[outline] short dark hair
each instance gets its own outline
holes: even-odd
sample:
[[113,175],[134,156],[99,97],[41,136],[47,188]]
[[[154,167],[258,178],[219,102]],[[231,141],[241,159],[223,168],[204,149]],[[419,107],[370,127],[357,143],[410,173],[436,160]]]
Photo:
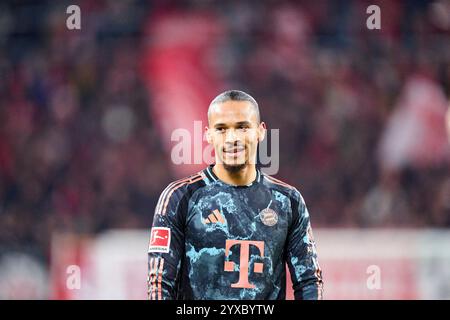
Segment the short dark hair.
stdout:
[[211,106],[219,103],[223,103],[227,101],[247,101],[251,103],[255,109],[257,116],[258,124],[260,121],[260,115],[258,103],[256,101],[252,96],[247,93],[243,91],[237,90],[230,90],[223,92],[214,98],[210,104],[208,111],[208,119],[209,121]]

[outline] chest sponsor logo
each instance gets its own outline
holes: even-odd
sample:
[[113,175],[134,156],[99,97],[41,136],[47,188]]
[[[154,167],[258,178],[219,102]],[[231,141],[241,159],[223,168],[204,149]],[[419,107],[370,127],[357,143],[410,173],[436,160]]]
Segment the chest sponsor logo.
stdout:
[[260,220],[261,218],[262,223],[268,226],[274,226],[278,221],[278,214],[273,210],[269,208],[265,208],[267,209],[263,209],[259,214]]
[[168,253],[169,251],[170,246],[171,232],[169,228],[159,227],[153,227],[151,231],[150,241],[149,246],[148,252],[159,252]]
[[[238,282],[231,284],[231,287],[236,288],[255,288],[255,285],[249,282],[249,252],[250,246],[255,246],[259,251],[261,257],[264,257],[264,241],[235,240],[226,240],[225,251],[225,258],[227,259],[231,248],[234,246],[240,246],[240,251],[239,272],[239,278]],[[231,261],[225,261],[224,270],[227,272],[235,272],[235,263]],[[253,267],[253,272],[258,273],[263,273],[263,263],[254,262]]]

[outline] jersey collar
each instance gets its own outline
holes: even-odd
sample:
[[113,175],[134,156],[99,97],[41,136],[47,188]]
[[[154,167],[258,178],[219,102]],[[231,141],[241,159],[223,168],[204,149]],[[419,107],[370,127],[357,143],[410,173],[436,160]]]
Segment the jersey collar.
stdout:
[[259,168],[257,166],[256,169],[256,176],[255,180],[247,185],[243,186],[231,185],[220,180],[213,171],[212,167],[213,168],[215,164],[211,164],[205,169],[205,173],[208,178],[213,181],[219,181],[225,184],[235,187],[248,187],[254,184],[255,183],[259,183],[261,179],[261,173]]

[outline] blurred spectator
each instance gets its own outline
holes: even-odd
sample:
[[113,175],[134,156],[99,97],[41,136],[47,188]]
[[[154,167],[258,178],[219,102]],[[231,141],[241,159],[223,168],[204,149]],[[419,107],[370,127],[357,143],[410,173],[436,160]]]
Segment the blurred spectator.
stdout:
[[391,172],[385,171],[380,179],[379,184],[375,186],[369,191],[364,200],[360,218],[362,226],[390,227],[409,226],[414,226],[415,221],[411,217],[411,208],[409,207],[406,194],[401,187],[400,178],[396,172]]

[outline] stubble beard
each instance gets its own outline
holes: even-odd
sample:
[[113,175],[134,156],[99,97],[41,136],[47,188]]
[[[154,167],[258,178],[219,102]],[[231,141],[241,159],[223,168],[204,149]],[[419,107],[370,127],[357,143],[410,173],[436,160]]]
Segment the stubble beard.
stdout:
[[245,168],[247,164],[245,163],[239,164],[235,164],[231,165],[223,163],[225,164],[223,166],[225,170],[231,174],[235,174],[239,172]]

